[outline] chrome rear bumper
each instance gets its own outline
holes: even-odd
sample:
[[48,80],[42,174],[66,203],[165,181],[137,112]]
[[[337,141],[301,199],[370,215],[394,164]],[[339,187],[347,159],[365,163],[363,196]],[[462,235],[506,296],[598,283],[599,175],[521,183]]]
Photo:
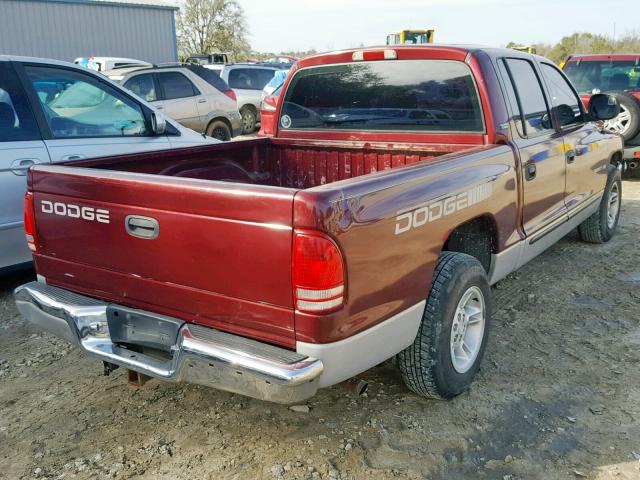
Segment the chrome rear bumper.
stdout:
[[108,303],[38,282],[31,282],[17,288],[14,292],[17,308],[26,319],[43,330],[76,344],[91,356],[165,381],[194,383],[278,403],[293,403],[312,397],[318,389],[318,378],[324,369],[322,361],[288,350],[198,325],[185,323],[179,328],[175,342],[170,348],[165,359],[128,349],[111,341],[107,316]]

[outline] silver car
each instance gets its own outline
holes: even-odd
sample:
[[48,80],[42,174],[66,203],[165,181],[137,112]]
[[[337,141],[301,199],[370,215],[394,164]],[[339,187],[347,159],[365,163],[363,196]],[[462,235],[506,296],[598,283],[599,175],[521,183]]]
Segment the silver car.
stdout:
[[105,155],[114,155],[218,143],[215,139],[204,136],[184,127],[99,73],[70,63],[51,60],[0,55],[0,272],[31,262],[32,258],[26,242],[23,225],[23,203],[28,168],[35,164],[46,164]]
[[214,72],[199,65],[189,64],[167,66],[158,66],[140,69],[129,69],[125,72],[117,69],[104,73],[110,78],[119,82],[126,88],[147,101],[173,119],[187,127],[220,140],[228,140],[241,133],[241,118],[236,101],[236,93]]
[[248,134],[254,132],[260,119],[259,114],[262,97],[262,92],[264,88],[272,79],[277,71],[283,69],[278,66],[272,66],[261,64],[239,64],[213,65],[206,65],[207,69],[217,71],[222,79],[236,92],[238,108],[242,117],[242,134]]

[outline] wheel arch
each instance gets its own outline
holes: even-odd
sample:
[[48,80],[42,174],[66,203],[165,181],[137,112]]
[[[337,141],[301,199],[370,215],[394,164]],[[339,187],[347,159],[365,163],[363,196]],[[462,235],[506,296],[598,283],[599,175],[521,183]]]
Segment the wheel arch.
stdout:
[[442,250],[464,253],[474,257],[481,263],[487,273],[489,274],[491,266],[492,255],[497,252],[498,240],[498,228],[497,223],[494,217],[488,214],[484,214],[465,221],[451,229],[443,245]]
[[233,136],[233,128],[230,121],[225,117],[223,116],[217,116],[212,118],[208,121],[208,122],[205,129],[205,134],[208,131],[211,124],[215,122],[216,121],[222,121],[229,129],[231,136]]

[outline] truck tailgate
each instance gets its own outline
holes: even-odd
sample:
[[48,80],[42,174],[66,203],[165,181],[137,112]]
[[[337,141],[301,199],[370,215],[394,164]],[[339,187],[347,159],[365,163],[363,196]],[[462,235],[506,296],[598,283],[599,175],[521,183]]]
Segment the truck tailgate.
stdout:
[[[31,170],[29,183],[33,196],[39,250],[34,256],[38,271],[49,283],[120,304],[143,309],[290,347],[295,345],[291,271],[293,189],[71,167],[43,166]],[[152,238],[157,221],[157,237]]]

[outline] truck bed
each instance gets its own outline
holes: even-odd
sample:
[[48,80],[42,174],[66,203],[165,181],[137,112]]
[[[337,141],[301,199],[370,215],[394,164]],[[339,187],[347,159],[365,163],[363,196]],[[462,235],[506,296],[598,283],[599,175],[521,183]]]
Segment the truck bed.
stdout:
[[[318,229],[337,239],[338,232],[321,225],[324,221],[338,223],[350,206],[334,203],[344,188],[370,190],[380,176],[373,173],[417,163],[428,164],[441,155],[480,147],[476,145],[378,145],[343,142],[337,144],[260,139],[201,147],[103,158],[32,168],[29,180],[35,206],[47,201],[46,213],[39,205],[35,213],[40,249],[33,255],[38,271],[49,284],[134,308],[138,308],[292,348],[302,333],[306,341],[330,341],[368,326],[367,321],[340,328],[342,320],[355,312],[346,311],[320,324],[310,314],[302,315],[294,310],[291,274],[293,228]],[[160,234],[154,239],[135,238],[124,227],[130,216],[156,219]],[[108,224],[76,217],[77,207],[109,211]],[[385,202],[384,222],[394,222],[396,205]],[[331,188],[322,186],[362,175],[362,180]],[[359,255],[357,250],[344,252],[346,262],[354,261]],[[370,322],[379,320],[379,312],[369,312]],[[404,182],[401,178],[386,181],[398,186]],[[396,302],[388,314],[404,306]],[[308,211],[321,207],[326,213]]]
[[265,138],[208,146],[101,158],[84,161],[66,162],[69,166],[207,180],[216,180],[300,189],[306,189],[334,182],[433,159],[444,154],[460,151],[477,145],[451,144],[399,144],[395,146],[357,143],[353,142],[310,142],[269,139]]

